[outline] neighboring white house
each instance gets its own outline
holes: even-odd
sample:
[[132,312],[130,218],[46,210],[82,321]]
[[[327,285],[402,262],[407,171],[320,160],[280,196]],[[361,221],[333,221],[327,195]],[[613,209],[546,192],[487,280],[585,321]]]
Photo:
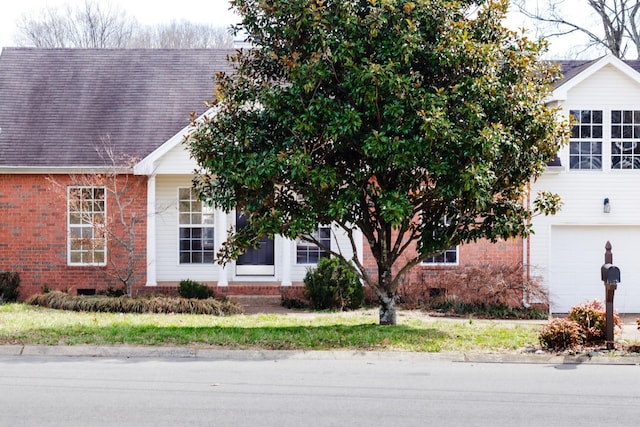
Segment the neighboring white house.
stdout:
[[573,306],[591,299],[605,300],[605,291],[600,272],[604,259],[605,245],[608,240],[612,244],[613,264],[621,269],[621,281],[615,294],[614,307],[620,312],[640,314],[640,61],[622,61],[612,56],[606,56],[595,61],[562,63],[565,77],[554,90],[551,102],[560,107],[564,116],[573,116],[571,143],[559,152],[560,165],[550,166],[541,178],[531,185],[532,198],[539,191],[550,191],[559,194],[564,202],[560,212],[554,216],[533,218],[534,233],[529,241],[528,255],[533,274],[541,274],[550,294],[550,312],[565,313]]

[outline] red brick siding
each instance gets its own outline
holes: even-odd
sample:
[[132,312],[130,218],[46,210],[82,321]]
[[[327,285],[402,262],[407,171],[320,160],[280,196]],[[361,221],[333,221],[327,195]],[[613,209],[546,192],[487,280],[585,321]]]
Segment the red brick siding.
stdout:
[[[459,247],[458,259],[458,265],[452,265],[437,264],[433,265],[417,265],[409,271],[402,282],[406,284],[415,283],[421,280],[426,276],[435,275],[443,271],[460,270],[469,267],[487,265],[511,265],[523,263],[523,238],[515,238],[504,241],[500,241],[496,243],[492,243],[486,240],[466,244]],[[377,266],[369,247],[365,241],[363,258],[364,266],[374,279],[377,279]],[[416,254],[415,248],[405,251],[404,259],[412,259]]]
[[[113,269],[108,263],[105,267],[87,266],[67,266],[67,250],[66,185],[77,185],[78,181],[67,175],[56,175],[52,177],[61,187],[52,184],[45,175],[0,175],[0,271],[20,272],[21,282],[20,289],[21,300],[40,292],[46,286],[52,289],[68,290],[72,293],[79,288],[92,288],[101,289],[120,286],[119,281],[113,277]],[[136,285],[145,283],[146,277],[146,177],[129,176],[129,187],[135,196],[135,201],[126,214],[135,212],[138,219],[136,227],[135,255]],[[126,259],[126,256],[118,249],[109,246],[108,259]],[[107,196],[107,211],[110,217],[118,212],[113,203],[113,197]]]

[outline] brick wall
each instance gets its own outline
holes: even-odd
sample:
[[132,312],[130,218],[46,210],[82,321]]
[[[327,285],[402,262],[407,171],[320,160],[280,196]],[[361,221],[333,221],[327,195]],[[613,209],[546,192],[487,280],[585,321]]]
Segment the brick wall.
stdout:
[[[66,186],[71,185],[78,185],[81,178],[64,175],[55,175],[50,177],[54,183],[45,175],[28,175],[0,175],[0,271],[20,272],[21,280],[20,290],[22,299],[42,291],[45,286],[51,289],[69,290],[73,295],[77,289],[90,288],[101,289],[120,286],[120,282],[114,277],[113,267],[108,263],[105,267],[89,266],[67,266],[67,249]],[[127,211],[127,218],[134,211],[138,222],[135,227],[135,260],[136,284],[144,284],[146,271],[145,247],[146,241],[146,177],[128,176],[127,198],[132,197],[133,203]],[[117,248],[109,243],[108,252],[109,260],[116,259],[120,263],[127,259],[121,248]],[[112,195],[107,192],[107,211],[110,218],[119,213]],[[114,227],[116,233],[122,230]],[[83,183],[91,181],[83,178]]]
[[[420,282],[426,277],[433,276],[445,271],[449,271],[462,270],[468,267],[476,267],[486,265],[491,265],[495,266],[506,265],[510,266],[518,264],[523,264],[523,238],[515,238],[504,241],[499,241],[495,243],[485,240],[480,241],[459,246],[458,265],[449,265],[439,264],[431,265],[418,265],[412,268],[403,280],[404,285]],[[375,260],[367,244],[365,244],[363,257],[364,265],[373,278],[377,278],[376,274],[377,270]],[[410,259],[416,255],[415,249],[410,248],[405,252],[404,259]]]

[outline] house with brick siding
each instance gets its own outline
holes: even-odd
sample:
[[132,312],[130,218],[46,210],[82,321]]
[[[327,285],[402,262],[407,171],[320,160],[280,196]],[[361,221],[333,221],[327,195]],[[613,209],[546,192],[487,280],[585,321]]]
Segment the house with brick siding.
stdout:
[[[242,218],[201,204],[190,187],[196,165],[182,143],[192,116],[202,115],[207,109],[205,101],[214,98],[214,74],[232,71],[225,58],[232,52],[216,50],[121,50],[5,48],[0,56],[0,270],[21,273],[21,298],[41,292],[45,287],[86,294],[119,285],[114,269],[129,256],[96,226],[123,213],[126,225],[135,217],[132,257],[136,293],[174,288],[183,279],[195,280],[217,287],[218,294],[252,294],[275,295],[301,284],[306,271],[325,255],[318,247],[278,236],[226,266],[215,264],[215,255],[230,228],[242,226]],[[484,241],[452,248],[414,268],[404,281],[409,285],[422,283],[444,273],[485,266],[522,265],[528,257],[530,242],[518,238],[493,244]],[[127,209],[121,210],[109,186],[98,180],[115,172],[129,190]],[[346,237],[331,227],[319,227],[317,235],[348,255],[354,255]],[[355,253],[367,267],[375,269],[375,262],[361,236]],[[116,156],[104,158],[106,147]]]

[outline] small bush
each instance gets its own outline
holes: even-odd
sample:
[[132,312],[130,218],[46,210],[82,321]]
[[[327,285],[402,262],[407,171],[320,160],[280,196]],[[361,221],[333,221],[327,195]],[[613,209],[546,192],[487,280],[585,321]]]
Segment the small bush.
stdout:
[[556,351],[571,349],[575,347],[583,342],[583,337],[580,325],[574,321],[566,318],[555,318],[548,324],[542,327],[539,333],[539,340],[542,346],[545,348]]
[[309,302],[304,299],[297,296],[284,296],[284,294],[281,298],[281,306],[285,308],[292,309],[302,309],[309,308],[310,306]]
[[[597,300],[581,304],[572,308],[568,314],[568,318],[574,321],[579,325],[584,336],[584,340],[585,344],[596,344],[604,342],[606,338],[606,311],[602,303]],[[617,313],[614,313],[614,327],[620,328],[622,324],[621,320]]]
[[19,292],[18,288],[20,284],[20,277],[19,273],[15,272],[0,272],[0,303],[9,302],[16,302],[19,296]]
[[319,309],[336,309],[340,310],[351,309],[355,309],[361,306],[364,296],[364,289],[357,275],[349,265],[341,259],[336,257],[330,258],[322,258],[318,263],[317,267],[308,271],[304,278],[305,288],[306,289],[305,296],[310,300],[312,307]]
[[109,287],[103,290],[98,290],[97,294],[100,295],[112,297],[119,297],[126,296],[127,294],[126,288],[123,286],[115,288],[111,286],[109,286]]
[[450,315],[473,315],[476,317],[498,319],[548,319],[549,315],[546,311],[533,307],[512,307],[505,305],[499,304],[470,303],[448,299],[441,302],[431,304],[430,309]]
[[220,316],[238,314],[243,312],[241,305],[229,300],[211,299],[191,299],[161,296],[140,297],[136,298],[120,297],[116,298],[112,297],[99,296],[83,297],[73,296],[57,291],[52,291],[46,294],[36,295],[30,298],[26,303],[43,307],[72,311],[95,312],[128,313],[169,313],[200,314]]
[[[543,327],[539,333],[539,339],[543,347],[553,350],[563,350],[570,349],[579,344],[590,345],[599,344],[605,341],[606,337],[606,312],[601,301],[594,300],[571,308],[567,318],[561,319],[555,319],[547,325]],[[617,313],[614,313],[614,327],[620,328],[622,324],[621,320]]]
[[206,299],[215,297],[214,291],[205,285],[195,281],[186,279],[181,281],[178,288],[178,292],[181,297],[189,299]]

